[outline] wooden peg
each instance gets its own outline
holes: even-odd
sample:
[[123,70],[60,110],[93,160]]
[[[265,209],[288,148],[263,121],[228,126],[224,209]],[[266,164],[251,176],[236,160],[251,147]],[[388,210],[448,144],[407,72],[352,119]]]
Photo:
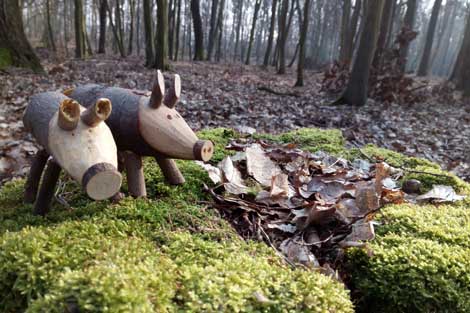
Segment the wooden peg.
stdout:
[[81,118],[83,122],[87,125],[91,127],[96,127],[100,123],[105,120],[110,116],[112,109],[111,101],[106,98],[99,98],[95,104],[87,109],[81,114]]
[[24,198],[24,202],[31,204],[35,202],[42,173],[47,162],[49,155],[45,150],[39,150],[34,158],[32,162],[31,167],[25,186]]
[[58,126],[62,129],[68,131],[74,130],[77,126],[80,118],[80,108],[79,104],[71,99],[64,99],[60,104],[58,116]]
[[181,81],[180,77],[177,73],[174,77],[174,86],[170,88],[168,92],[165,96],[164,103],[167,107],[172,108],[174,108],[178,101],[181,95]]
[[154,157],[158,164],[161,169],[166,181],[170,184],[173,185],[180,185],[185,183],[185,179],[184,177],[178,168],[175,161],[174,160],[158,155]]
[[163,74],[158,69],[156,78],[152,89],[152,93],[149,102],[149,106],[155,109],[159,107],[162,103],[163,98],[165,93],[165,87]]
[[128,181],[128,189],[131,196],[136,197],[147,197],[143,168],[142,161],[142,157],[130,151],[126,151],[125,158],[125,165]]
[[60,175],[61,169],[58,163],[57,163],[52,159],[48,161],[47,165],[42,182],[38,195],[34,210],[34,214],[41,215],[43,216],[47,214],[50,208],[51,202],[55,191],[56,185]]

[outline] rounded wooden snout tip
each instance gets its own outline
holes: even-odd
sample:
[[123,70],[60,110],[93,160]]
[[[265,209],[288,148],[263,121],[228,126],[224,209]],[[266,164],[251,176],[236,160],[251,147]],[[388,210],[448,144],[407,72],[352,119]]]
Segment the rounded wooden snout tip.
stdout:
[[91,127],[95,127],[101,122],[106,120],[110,116],[112,109],[112,105],[110,100],[106,98],[99,98],[93,106],[90,107],[82,113],[81,118],[83,122],[87,125]]
[[82,181],[82,185],[89,197],[95,200],[102,200],[110,198],[116,194],[120,189],[122,181],[122,175],[118,171],[115,166],[109,163],[99,163],[92,166],[87,170],[83,176]]
[[208,162],[212,157],[214,152],[214,146],[212,142],[213,141],[205,140],[198,140],[194,146],[193,149],[195,160],[199,160],[204,162]]
[[61,129],[69,131],[74,130],[77,126],[79,122],[80,118],[80,105],[75,101],[71,99],[65,99],[60,103],[58,117],[58,125]]

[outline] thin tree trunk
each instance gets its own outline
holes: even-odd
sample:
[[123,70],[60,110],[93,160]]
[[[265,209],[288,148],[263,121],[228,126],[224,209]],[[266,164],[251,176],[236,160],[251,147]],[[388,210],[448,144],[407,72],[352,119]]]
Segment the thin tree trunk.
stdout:
[[236,38],[234,52],[234,60],[236,60],[238,49],[238,47],[240,43],[241,27],[242,21],[243,5],[243,1],[245,0],[239,0],[238,14],[237,25],[236,34]]
[[417,73],[418,76],[426,76],[428,73],[431,53],[434,37],[436,27],[440,9],[441,8],[442,0],[435,0],[432,11],[431,17],[429,23],[428,30],[426,35],[426,39],[424,47],[423,53],[419,67]]
[[[120,10],[116,8],[115,10],[116,20],[116,24],[113,23],[111,8],[107,4],[108,13],[110,17],[109,19],[115,40],[115,42],[118,48],[120,54],[123,58],[126,56],[122,40],[122,37],[119,32],[120,16]],[[115,3],[118,4],[118,3],[119,2]]]
[[349,49],[348,44],[348,36],[350,36],[350,28],[349,30],[350,24],[351,4],[351,0],[344,0],[343,3],[342,9],[341,28],[341,34],[340,55],[339,60],[343,63],[347,63],[348,61],[349,55],[347,54]]
[[256,25],[257,20],[259,11],[261,4],[261,0],[256,0],[254,9],[254,13],[252,23],[249,40],[247,53],[246,56],[245,64],[248,65],[250,64],[250,60],[252,47],[255,33]]
[[0,0],[0,66],[7,66],[11,65],[21,67],[29,68],[36,72],[41,73],[43,69],[38,58],[26,37],[24,30],[22,18],[22,14],[18,0]]
[[68,34],[68,25],[67,23],[69,19],[68,18],[68,8],[67,6],[68,0],[64,0],[63,2],[64,4],[63,11],[64,9],[63,16],[63,24],[64,42],[64,48],[66,57],[68,57],[68,39],[69,41]]
[[376,68],[380,68],[382,63],[382,58],[386,45],[387,40],[387,36],[389,33],[389,28],[391,27],[392,11],[395,0],[385,0],[384,9],[383,7],[382,17],[379,35],[377,46],[374,58],[373,65]]
[[177,9],[176,24],[175,29],[176,27],[175,34],[175,43],[174,60],[176,61],[178,60],[179,46],[180,38],[181,18],[181,0],[177,0]]
[[81,58],[85,57],[85,41],[83,29],[84,29],[83,21],[84,21],[83,9],[83,5],[82,0],[74,0],[75,8],[74,10],[75,14],[75,39],[76,47],[75,54],[76,58]]
[[285,74],[286,70],[285,61],[285,48],[287,36],[287,24],[286,26],[287,15],[289,7],[289,0],[282,0],[282,8],[279,17],[279,27],[278,25],[279,33],[279,65],[278,74]]
[[306,39],[308,31],[310,6],[310,0],[305,0],[304,5],[304,12],[303,20],[301,24],[299,46],[299,58],[297,72],[297,80],[294,86],[304,86],[304,77],[303,77],[305,58],[305,53]]
[[266,67],[268,66],[274,37],[276,17],[277,6],[278,0],[272,0],[271,15],[270,25],[268,41],[265,55],[264,57],[263,66]]
[[106,40],[106,34],[107,6],[107,0],[102,0],[100,1],[99,14],[99,20],[100,24],[99,33],[99,44],[98,53],[100,54],[104,54],[105,52]]
[[130,11],[130,22],[128,48],[128,55],[131,55],[133,51],[133,42],[134,28],[135,8],[135,0],[131,0],[129,1]]
[[146,52],[146,60],[145,67],[152,67],[155,59],[154,52],[153,36],[152,25],[152,21],[151,6],[150,4],[151,0],[143,0],[144,27]]
[[167,0],[157,0],[157,22],[156,45],[157,43],[156,53],[155,68],[162,70],[166,70],[170,67],[167,60],[168,52],[168,4]]
[[[404,27],[409,30],[413,30],[414,28],[416,12],[417,12],[417,0],[408,0],[407,3],[407,8],[404,20],[403,27]],[[409,49],[409,43],[402,45],[402,48],[399,53],[400,53],[400,58],[401,62],[400,64],[400,68],[402,72],[405,72],[406,68],[407,61]]]
[[210,21],[210,28],[208,41],[207,54],[207,60],[209,61],[211,60],[214,46],[214,42],[216,41],[216,34],[218,5],[219,1],[217,0],[212,0],[211,10]]
[[364,106],[367,100],[369,77],[371,67],[377,43],[380,26],[381,17],[383,10],[384,0],[370,0],[368,3],[367,13],[365,19],[364,28],[361,37],[356,59],[354,63],[347,87],[343,94],[337,103],[344,103],[356,106]]
[[52,26],[51,22],[50,11],[50,0],[46,0],[46,13],[47,25],[48,41],[53,51],[56,52],[56,46],[54,38]]
[[191,0],[191,11],[193,22],[195,41],[195,48],[194,61],[202,61],[204,58],[203,33],[203,29],[201,16],[200,11],[200,0]]
[[225,9],[225,0],[221,0],[221,2],[219,8],[217,22],[216,35],[218,36],[217,45],[216,57],[216,61],[219,62],[221,57],[221,50],[223,34],[224,11]]

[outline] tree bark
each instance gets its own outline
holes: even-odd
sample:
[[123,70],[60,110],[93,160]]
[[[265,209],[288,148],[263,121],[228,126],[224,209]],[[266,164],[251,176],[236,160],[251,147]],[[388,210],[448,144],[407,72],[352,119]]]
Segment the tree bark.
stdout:
[[75,54],[76,58],[81,58],[85,57],[86,54],[85,49],[85,41],[83,29],[84,29],[83,21],[84,21],[83,9],[83,5],[82,0],[74,0],[75,8],[74,10],[75,14],[75,39],[76,47]]
[[346,89],[340,99],[335,102],[339,104],[345,103],[356,106],[364,106],[367,100],[369,77],[371,67],[377,43],[380,25],[381,17],[383,10],[384,0],[373,0],[368,2],[367,14],[366,14],[364,27],[361,36],[358,51]]
[[[407,8],[404,20],[403,27],[404,27],[410,30],[413,30],[414,28],[416,12],[417,12],[417,0],[408,0],[407,3]],[[405,72],[406,68],[408,54],[409,48],[409,43],[408,43],[404,45],[403,45],[399,53],[400,55],[400,60],[402,60],[401,65],[400,63],[400,68],[402,72]]]
[[242,20],[243,6],[243,1],[245,0],[239,0],[239,3],[237,20],[236,37],[234,51],[234,60],[236,60],[238,49],[240,41],[241,29]]
[[285,49],[287,33],[287,15],[289,8],[289,0],[282,0],[282,4],[281,11],[279,17],[279,27],[278,25],[279,33],[279,43],[278,47],[279,51],[279,65],[278,74],[285,74],[286,70],[285,61]]
[[389,33],[389,29],[391,26],[392,17],[393,9],[394,2],[397,0],[385,0],[382,16],[378,41],[376,50],[374,58],[373,65],[376,68],[380,68],[382,63],[382,59],[383,53],[386,47],[387,37]]
[[220,60],[221,55],[221,51],[223,31],[224,14],[225,4],[225,0],[221,0],[221,2],[219,8],[217,21],[216,36],[218,37],[217,42],[216,61],[219,62]]
[[107,11],[107,0],[102,0],[100,1],[99,14],[99,24],[100,22],[99,31],[99,44],[98,53],[103,55],[106,51],[106,31]]
[[128,55],[131,55],[133,51],[133,44],[134,28],[135,8],[135,0],[131,0],[129,1],[130,11],[129,32],[128,51]]
[[22,14],[17,0],[0,0],[0,67],[12,65],[15,66],[30,68],[35,72],[43,72],[43,69],[38,58],[26,37],[23,26],[22,18]]
[[[176,61],[178,60],[179,48],[180,38],[181,18],[181,0],[177,0],[177,10],[176,14],[177,14],[176,18],[175,35],[175,43],[174,60]],[[184,40],[183,43],[184,45]]]
[[297,80],[294,86],[303,86],[304,84],[303,73],[304,69],[305,57],[305,48],[309,22],[310,0],[305,0],[304,5],[303,20],[301,24],[299,46],[299,58],[297,72]]
[[431,16],[426,36],[426,39],[422,57],[418,70],[417,75],[420,76],[424,76],[428,75],[431,52],[434,39],[434,36],[438,18],[440,9],[441,8],[442,0],[435,0],[433,7]]
[[154,52],[153,33],[152,28],[152,24],[151,3],[150,5],[151,0],[143,0],[144,27],[146,52],[146,58],[145,67],[152,67],[155,59]]
[[245,63],[247,65],[251,64],[250,63],[251,52],[253,43],[258,15],[261,4],[261,0],[256,0],[254,9],[254,13],[252,23],[249,40],[247,53]]
[[110,19],[111,28],[113,32],[114,38],[120,54],[123,58],[126,56],[123,43],[122,40],[122,29],[120,32],[120,27],[119,25],[121,24],[120,19],[121,21],[120,14],[120,9],[118,9],[119,5],[117,4],[120,2],[116,2],[117,7],[115,9],[115,17],[116,23],[113,22],[111,8],[107,4],[108,13],[110,17],[109,21]]
[[277,6],[278,0],[272,0],[271,15],[270,25],[269,34],[267,45],[266,52],[264,57],[263,66],[266,67],[268,66],[271,53],[274,36],[275,28]]
[[339,60],[343,63],[347,63],[349,58],[348,51],[348,36],[350,36],[350,28],[349,30],[350,24],[351,2],[351,0],[344,0],[343,3],[342,9],[341,28],[341,34],[340,55]]
[[210,28],[208,41],[207,54],[207,60],[210,61],[212,57],[212,54],[216,38],[217,16],[219,0],[212,0],[211,10],[210,21]]
[[168,60],[168,4],[167,0],[157,0],[157,22],[156,45],[156,53],[155,68],[163,71],[169,69]]
[[48,41],[49,45],[54,52],[56,52],[57,51],[54,37],[51,21],[50,12],[50,0],[46,0],[46,13],[47,27]]
[[464,36],[460,50],[457,59],[455,63],[454,68],[451,79],[455,84],[458,90],[464,90],[464,97],[470,97],[470,14],[468,14],[465,29]]
[[204,58],[203,33],[203,29],[201,16],[200,11],[200,0],[191,0],[191,11],[193,22],[194,33],[195,39],[195,46],[194,61],[202,61]]

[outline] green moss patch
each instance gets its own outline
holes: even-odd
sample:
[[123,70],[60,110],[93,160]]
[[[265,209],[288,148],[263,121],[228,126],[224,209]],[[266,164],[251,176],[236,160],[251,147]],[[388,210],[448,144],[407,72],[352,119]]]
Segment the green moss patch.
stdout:
[[[172,312],[352,312],[353,308],[349,293],[341,284],[317,272],[290,268],[265,244],[242,241],[231,227],[208,204],[209,199],[202,188],[211,183],[205,171],[191,161],[177,161],[187,183],[181,186],[168,186],[154,160],[149,158],[144,161],[148,199],[127,198],[115,206],[108,201],[93,202],[84,195],[77,183],[69,182],[62,193],[71,208],[55,203],[47,218],[32,216],[32,206],[22,204],[23,180],[5,184],[0,192],[0,312]],[[396,205],[385,208],[378,218],[377,239],[370,244],[372,256],[361,250],[348,250],[345,268],[350,274],[351,295],[360,312],[470,312],[470,240],[470,202],[465,201],[454,205]],[[255,138],[287,143],[293,142],[310,151],[322,150],[351,159],[362,158],[364,153],[372,158],[385,159],[389,164],[419,171],[446,174],[442,176],[414,173],[408,173],[406,178],[419,178],[428,189],[433,184],[451,185],[461,192],[469,192],[469,185],[455,177],[443,172],[438,165],[422,159],[410,158],[394,152],[372,146],[348,150],[339,131],[331,130],[302,129],[275,136],[258,134]],[[223,149],[233,138],[240,137],[234,130],[218,129],[201,131],[200,136],[213,141],[216,146],[215,163],[231,152]]]
[[10,52],[6,49],[4,48],[0,48],[0,69],[3,68],[7,67],[12,65],[12,60]]

